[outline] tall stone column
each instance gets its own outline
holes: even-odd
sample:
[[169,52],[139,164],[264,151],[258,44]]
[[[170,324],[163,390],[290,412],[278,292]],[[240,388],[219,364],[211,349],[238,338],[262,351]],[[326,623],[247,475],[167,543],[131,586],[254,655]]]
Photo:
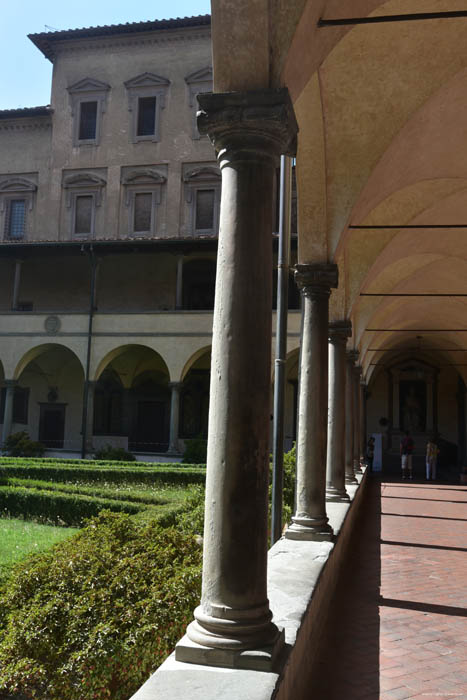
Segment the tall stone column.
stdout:
[[172,382],[168,385],[171,387],[171,402],[170,425],[170,431],[168,453],[177,454],[180,452],[178,443],[179,429],[180,398],[180,391],[182,386],[182,382]]
[[87,401],[86,424],[86,452],[88,453],[92,452],[94,448],[93,443],[94,419],[94,398],[95,394],[96,382],[94,381],[88,381]]
[[361,462],[365,461],[366,457],[367,434],[366,415],[366,384],[361,377],[359,386],[360,394],[360,460]]
[[2,446],[6,440],[11,434],[13,418],[13,405],[15,388],[18,384],[17,380],[5,380],[4,384],[6,388],[5,407],[4,412],[2,438]]
[[[359,473],[363,472],[360,466],[360,444],[361,440],[360,417],[360,387],[361,367],[354,365],[353,374],[353,404],[354,420],[353,424],[354,428],[353,449],[353,456],[354,472]],[[355,351],[354,356],[355,361],[358,361],[358,353]]]
[[238,93],[199,94],[198,100],[202,111],[197,115],[200,134],[208,133],[217,151],[222,177],[222,187],[213,332],[207,466],[202,599],[184,638],[175,649],[177,660],[221,666],[272,669],[283,638],[273,622],[267,595],[267,514],[268,508],[272,279],[272,200],[273,184],[280,154],[294,154],[297,126],[287,89]]
[[328,406],[328,310],[331,287],[338,287],[338,270],[335,264],[298,264],[295,269],[295,278],[302,294],[302,332],[300,362],[299,410],[297,449],[296,511],[291,524],[284,535],[291,539],[316,540],[330,540],[333,533],[326,514],[326,462]]
[[351,324],[347,321],[333,322],[329,328],[329,399],[327,448],[326,499],[332,501],[348,501],[349,497],[345,488],[345,395],[346,373],[346,343],[351,334]]
[[345,482],[348,484],[354,484],[358,483],[355,477],[354,468],[354,352],[346,352],[346,375],[345,398]]

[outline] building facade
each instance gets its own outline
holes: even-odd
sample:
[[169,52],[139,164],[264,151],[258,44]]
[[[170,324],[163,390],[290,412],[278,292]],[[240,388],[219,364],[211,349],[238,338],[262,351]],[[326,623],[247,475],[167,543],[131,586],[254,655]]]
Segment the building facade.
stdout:
[[[50,106],[0,112],[0,379],[3,388],[0,415],[4,436],[23,429],[51,450],[88,453],[104,444],[119,445],[138,453],[182,452],[184,439],[207,435],[210,357],[221,186],[220,172],[210,140],[199,133],[196,124],[197,94],[212,90],[210,16],[200,17],[31,35],[31,39],[53,65]],[[299,313],[291,313],[287,434],[289,445],[294,437]],[[296,292],[291,306],[299,306]]]

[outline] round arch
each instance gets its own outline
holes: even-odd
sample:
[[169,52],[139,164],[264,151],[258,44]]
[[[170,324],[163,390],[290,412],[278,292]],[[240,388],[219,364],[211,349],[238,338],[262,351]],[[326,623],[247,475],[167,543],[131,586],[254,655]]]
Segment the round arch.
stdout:
[[56,350],[61,350],[72,356],[79,364],[84,379],[84,368],[80,359],[76,353],[69,347],[60,343],[54,343],[46,342],[48,343],[38,344],[26,351],[17,364],[13,375],[13,379],[19,379],[22,373],[30,363],[46,353]]
[[[130,343],[128,344],[120,345],[107,352],[98,364],[94,376],[94,381],[98,381],[104,370],[116,360],[126,353],[131,352],[135,352],[135,364],[132,376],[136,376],[144,365],[144,359],[141,354],[145,354],[148,357],[156,358],[161,370],[170,378],[170,373],[166,362],[162,355],[156,350],[147,345],[136,343]],[[128,384],[131,378],[127,377],[124,383]]]
[[185,364],[181,374],[180,381],[183,382],[192,367],[202,358],[206,355],[209,355],[209,365],[210,367],[211,345],[203,347],[199,349],[189,358]]

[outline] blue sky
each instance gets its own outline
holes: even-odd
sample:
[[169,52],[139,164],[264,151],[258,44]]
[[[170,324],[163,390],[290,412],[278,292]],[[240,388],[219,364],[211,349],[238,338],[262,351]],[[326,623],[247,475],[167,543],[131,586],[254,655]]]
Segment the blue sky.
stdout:
[[22,2],[7,2],[3,1],[0,19],[0,64],[2,68],[0,75],[0,109],[8,109],[44,105],[49,103],[52,65],[32,43],[26,36],[30,33],[41,33],[50,28],[57,30],[112,24],[205,14],[210,12],[210,0],[171,0],[167,3],[156,0],[77,0],[22,0]]

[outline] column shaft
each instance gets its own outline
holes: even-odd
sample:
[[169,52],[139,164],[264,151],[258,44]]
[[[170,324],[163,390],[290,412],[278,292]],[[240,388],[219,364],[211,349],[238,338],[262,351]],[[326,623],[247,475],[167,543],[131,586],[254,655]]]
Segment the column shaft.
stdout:
[[331,324],[329,331],[329,401],[328,424],[327,465],[327,477],[326,494],[327,500],[338,501],[345,501],[350,500],[345,488],[345,395],[346,373],[346,340],[351,334],[351,325],[345,321]]
[[345,405],[346,409],[345,420],[345,471],[346,473],[345,480],[347,484],[353,484],[358,483],[355,477],[354,470],[354,378],[354,361],[352,353],[347,352],[346,357],[346,374],[345,397]]
[[96,382],[94,381],[89,381],[88,384],[87,398],[88,406],[87,404],[86,423],[86,452],[92,452],[94,449],[93,442],[94,420],[94,401]]
[[[360,426],[360,367],[354,365],[353,374],[353,406],[354,420],[353,424],[354,428],[353,449],[353,455],[354,473],[361,473],[360,460],[360,433],[361,435]],[[358,360],[358,354],[354,353],[355,360]]]
[[182,386],[182,382],[170,382],[171,392],[171,402],[170,425],[170,431],[168,452],[174,454],[178,454],[180,450],[178,445],[179,429],[180,396],[180,391]]
[[360,459],[361,463],[366,462],[367,429],[366,426],[366,387],[365,383],[361,379],[360,384]]
[[5,380],[4,383],[6,390],[5,405],[3,421],[2,440],[2,446],[6,440],[11,434],[13,418],[13,405],[15,388],[18,382],[15,380]]
[[302,310],[303,316],[300,363],[299,408],[297,451],[296,512],[292,519],[292,524],[286,532],[286,537],[293,539],[332,539],[332,532],[326,513],[326,466],[328,399],[328,307],[331,287],[337,287],[338,273],[336,265],[318,265],[297,265],[295,273],[296,281],[302,292]]
[[177,660],[216,665],[240,666],[247,663],[247,650],[269,647],[270,652],[249,662],[253,667],[272,668],[280,637],[278,628],[272,623],[266,587],[269,450],[272,279],[272,248],[271,243],[273,182],[280,153],[289,153],[295,140],[296,124],[287,90],[265,90],[252,93],[205,94],[198,97],[202,111],[197,115],[200,133],[208,132],[216,148],[222,175],[222,187],[213,332],[207,466],[202,600],[187,631],[189,644],[180,643],[175,651]]

